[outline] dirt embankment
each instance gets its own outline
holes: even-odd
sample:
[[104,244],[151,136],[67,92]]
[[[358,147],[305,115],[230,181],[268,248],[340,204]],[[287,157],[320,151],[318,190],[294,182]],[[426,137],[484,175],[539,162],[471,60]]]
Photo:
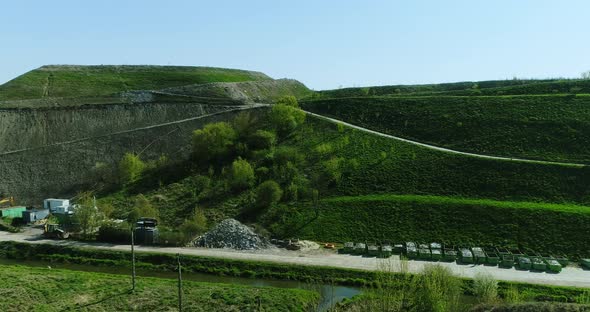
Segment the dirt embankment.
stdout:
[[97,166],[114,168],[125,152],[142,152],[142,159],[153,159],[165,154],[173,161],[187,158],[191,150],[191,132],[205,124],[217,120],[226,120],[239,112],[240,106],[203,105],[196,103],[145,103],[140,104],[102,105],[91,107],[48,109],[0,110],[0,194],[7,194],[17,197],[19,204],[38,205],[43,198],[52,197],[68,197],[74,195],[81,185],[92,184]]
[[176,103],[170,104],[157,103],[97,105],[74,108],[70,107],[60,108],[20,109],[0,109],[0,153],[48,145],[54,143],[98,136],[125,130],[163,123],[186,118],[190,116],[197,116],[226,110],[228,107],[204,105],[192,103]]

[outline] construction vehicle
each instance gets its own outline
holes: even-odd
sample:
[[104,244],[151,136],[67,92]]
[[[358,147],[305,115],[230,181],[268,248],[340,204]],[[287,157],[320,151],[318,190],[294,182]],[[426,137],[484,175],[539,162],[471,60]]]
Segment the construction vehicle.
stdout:
[[69,238],[69,232],[61,228],[58,224],[54,224],[46,223],[44,227],[44,231],[43,235],[47,238],[61,239],[65,239]]
[[15,202],[14,197],[8,197],[4,198],[0,198],[0,208],[5,207],[10,207],[15,206]]

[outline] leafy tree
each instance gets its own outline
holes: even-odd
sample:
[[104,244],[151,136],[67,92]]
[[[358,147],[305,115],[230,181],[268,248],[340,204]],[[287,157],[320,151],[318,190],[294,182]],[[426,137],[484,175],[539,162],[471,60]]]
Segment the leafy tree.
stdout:
[[299,105],[296,97],[291,95],[286,95],[288,96],[283,96],[278,99],[276,103],[277,104],[290,106],[294,107],[299,108]]
[[138,219],[142,217],[150,218],[159,219],[159,215],[158,211],[143,194],[139,194],[135,199],[134,207],[128,216],[128,222],[133,223]]
[[277,203],[281,199],[282,195],[282,191],[278,183],[272,180],[267,180],[258,186],[256,194],[256,203],[259,208],[267,208]]
[[135,181],[140,178],[146,166],[139,156],[132,153],[126,153],[123,157],[119,163],[119,174],[120,180],[122,184],[126,184],[131,183]]
[[237,137],[237,133],[228,122],[219,122],[217,123],[213,123],[206,125],[203,129],[195,130],[192,137],[194,154],[197,160],[204,162],[211,160],[221,160],[229,155]]
[[298,108],[282,104],[277,104],[272,107],[269,117],[272,125],[281,135],[288,135],[293,131],[300,125],[304,123],[306,117],[305,112]]
[[231,174],[231,178],[230,185],[233,190],[243,190],[252,187],[255,181],[255,177],[254,170],[248,161],[241,158],[239,158],[232,163]]
[[256,118],[249,112],[242,112],[236,116],[233,121],[233,126],[237,133],[240,138],[244,138],[249,136],[253,131],[257,122]]
[[256,132],[249,136],[248,141],[249,146],[253,149],[266,149],[270,148],[275,145],[276,141],[276,134],[270,131],[262,130],[257,130]]
[[203,233],[207,230],[207,219],[202,209],[197,209],[195,213],[189,218],[185,220],[183,224],[180,227],[180,231],[184,236],[187,243],[197,236]]
[[95,230],[102,219],[99,213],[97,208],[94,204],[94,200],[92,192],[84,192],[78,194],[77,205],[74,212],[74,219],[79,225],[81,231],[84,238],[88,238]]

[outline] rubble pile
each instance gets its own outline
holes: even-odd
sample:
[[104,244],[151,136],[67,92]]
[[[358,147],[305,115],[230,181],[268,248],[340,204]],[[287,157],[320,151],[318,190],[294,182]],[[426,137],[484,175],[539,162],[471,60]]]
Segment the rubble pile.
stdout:
[[227,219],[222,221],[209,231],[203,235],[198,237],[192,244],[197,247],[220,248],[229,248],[242,250],[263,249],[268,248],[270,245],[267,239],[256,234],[252,229],[245,225],[234,219]]

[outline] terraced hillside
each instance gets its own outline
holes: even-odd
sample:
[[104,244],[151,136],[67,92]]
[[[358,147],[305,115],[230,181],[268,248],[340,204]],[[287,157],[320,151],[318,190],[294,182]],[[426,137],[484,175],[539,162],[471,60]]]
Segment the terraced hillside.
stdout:
[[590,163],[590,96],[582,95],[537,95],[533,96],[444,96],[363,97],[315,100],[304,102],[303,108],[314,112],[332,117],[377,131],[429,144],[467,152],[498,156],[569,162]]
[[259,72],[231,69],[204,67],[158,66],[86,66],[64,65],[51,65],[41,67],[18,77],[0,86],[0,101],[50,97],[67,97],[104,96],[124,91],[137,90],[152,90],[187,85],[220,82],[261,81],[271,80],[271,78]]
[[411,95],[416,96],[449,95],[473,96],[482,95],[517,95],[550,94],[579,94],[590,93],[590,80],[574,79],[557,79],[531,80],[513,79],[511,80],[473,81],[435,84],[378,86],[347,88],[320,91],[311,96],[311,98],[338,98],[353,97],[376,96],[398,96]]
[[[158,211],[163,223],[177,228],[198,206],[212,224],[228,217],[240,218],[262,225],[277,237],[301,237],[323,241],[368,240],[438,240],[456,244],[474,242],[483,244],[516,245],[576,255],[583,253],[584,234],[578,230],[590,226],[590,190],[587,186],[590,178],[588,167],[579,167],[491,160],[441,152],[351,129],[308,116],[307,122],[288,138],[269,150],[254,150],[244,155],[255,173],[257,184],[270,178],[278,181],[285,194],[281,202],[258,215],[250,214],[256,197],[256,188],[247,188],[237,192],[228,188],[227,173],[231,167],[231,161],[222,169],[207,177],[194,173],[164,185],[149,177],[124,191],[104,197],[100,201],[118,208],[115,217],[124,219],[133,207],[138,192],[142,192]],[[317,188],[320,200],[317,205],[310,195],[311,188]],[[261,109],[260,118],[265,114]]]

